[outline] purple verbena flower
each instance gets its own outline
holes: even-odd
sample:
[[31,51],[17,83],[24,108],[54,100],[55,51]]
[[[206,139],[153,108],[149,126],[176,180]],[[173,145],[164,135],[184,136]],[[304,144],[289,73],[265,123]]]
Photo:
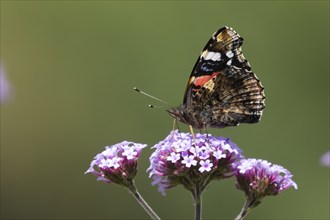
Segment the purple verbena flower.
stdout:
[[195,156],[193,155],[187,156],[189,155],[185,155],[184,157],[183,155],[183,160],[181,162],[183,165],[184,163],[186,167],[189,168],[192,166],[196,166],[197,164],[197,160],[195,160]]
[[286,169],[281,166],[273,164],[265,160],[257,159],[243,159],[238,166],[236,175],[237,181],[236,185],[238,189],[244,191],[248,199],[253,200],[258,203],[266,196],[272,195],[276,195],[286,189],[290,187],[298,188],[296,183],[292,180],[292,176],[290,172]]
[[150,158],[150,167],[148,168],[149,176],[153,178],[152,185],[158,185],[158,190],[164,194],[165,190],[175,186],[181,184],[192,193],[197,183],[203,191],[210,181],[217,179],[221,179],[230,177],[234,175],[236,171],[237,161],[243,158],[241,151],[229,138],[219,137],[214,137],[209,134],[195,134],[195,140],[190,133],[181,133],[176,130],[170,133],[164,140],[152,147],[155,149]]
[[10,93],[10,84],[8,80],[7,79],[3,66],[0,63],[0,103],[4,103],[9,99]]
[[202,160],[199,162],[200,166],[198,170],[202,173],[206,171],[208,172],[212,170],[211,169],[213,166],[213,162],[212,164],[208,158],[206,161]]
[[111,146],[106,146],[104,151],[96,155],[90,165],[90,168],[84,174],[91,173],[98,177],[97,180],[109,183],[113,182],[121,185],[129,187],[137,172],[137,160],[140,156],[142,149],[147,145],[130,142],[125,141]]
[[330,151],[327,152],[321,156],[320,161],[323,166],[330,167]]

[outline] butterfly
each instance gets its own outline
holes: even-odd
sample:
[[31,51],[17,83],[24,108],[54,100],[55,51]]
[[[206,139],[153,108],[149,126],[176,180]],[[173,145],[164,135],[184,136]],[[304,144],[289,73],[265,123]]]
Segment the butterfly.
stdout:
[[204,48],[193,69],[188,81],[182,105],[167,110],[175,119],[196,129],[206,129],[207,127],[220,128],[224,128],[230,126],[236,126],[242,123],[257,123],[261,118],[263,110],[265,107],[265,98],[264,89],[256,75],[252,72],[250,64],[243,55],[241,47],[243,43],[243,38],[238,35],[232,28],[225,26],[215,32]]

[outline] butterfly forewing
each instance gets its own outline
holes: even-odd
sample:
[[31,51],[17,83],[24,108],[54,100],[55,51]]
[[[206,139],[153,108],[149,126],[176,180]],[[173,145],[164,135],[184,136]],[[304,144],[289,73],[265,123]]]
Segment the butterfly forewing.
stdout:
[[255,123],[259,121],[261,117],[265,99],[264,90],[260,82],[252,71],[250,65],[243,55],[241,48],[243,40],[232,28],[224,27],[215,32],[204,48],[194,67],[188,82],[183,103],[181,106],[169,110],[170,114],[182,122],[190,125],[195,128],[215,127],[220,128],[237,125],[240,123]]

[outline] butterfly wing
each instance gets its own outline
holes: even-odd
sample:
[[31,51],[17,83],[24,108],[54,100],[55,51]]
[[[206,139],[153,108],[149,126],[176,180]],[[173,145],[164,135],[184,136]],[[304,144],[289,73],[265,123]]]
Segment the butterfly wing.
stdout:
[[257,123],[261,118],[263,109],[265,108],[264,100],[265,100],[264,90],[254,73],[234,66],[230,66],[223,71],[222,74],[214,79],[214,91],[210,93],[212,97],[210,101],[206,102],[205,105],[211,106],[212,112],[212,116],[207,124],[212,127],[219,127],[234,126],[240,123]]
[[259,121],[265,106],[264,103],[265,97],[264,90],[256,76],[251,70],[250,65],[243,55],[241,48],[243,40],[232,28],[227,27],[223,27],[216,32],[207,43],[202,52],[194,67],[188,82],[183,105],[192,112],[196,109],[202,109],[207,117],[203,119],[205,125],[209,127],[223,127],[236,125],[240,123],[254,123]]
[[190,100],[205,83],[213,78],[226,68],[231,65],[235,65],[239,67],[251,70],[250,66],[244,58],[244,62],[239,62],[239,59],[242,54],[240,48],[242,44],[243,40],[232,28],[227,27],[223,27],[213,34],[211,38],[205,46],[203,50],[194,67],[189,79],[184,98],[184,103],[189,102]]

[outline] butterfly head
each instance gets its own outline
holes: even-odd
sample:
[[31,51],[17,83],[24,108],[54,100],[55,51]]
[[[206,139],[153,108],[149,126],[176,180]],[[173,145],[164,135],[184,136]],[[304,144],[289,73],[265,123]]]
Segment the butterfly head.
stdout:
[[208,112],[203,110],[203,108],[194,108],[188,107],[184,104],[181,105],[167,110],[172,117],[179,121],[183,123],[191,126],[196,129],[201,129],[207,127],[207,124],[205,124],[206,121],[209,116]]
[[172,108],[167,110],[168,113],[174,118],[183,123],[188,124],[189,124],[187,120],[186,119],[188,118],[184,116],[186,116],[185,109],[182,104],[181,106],[175,107]]

